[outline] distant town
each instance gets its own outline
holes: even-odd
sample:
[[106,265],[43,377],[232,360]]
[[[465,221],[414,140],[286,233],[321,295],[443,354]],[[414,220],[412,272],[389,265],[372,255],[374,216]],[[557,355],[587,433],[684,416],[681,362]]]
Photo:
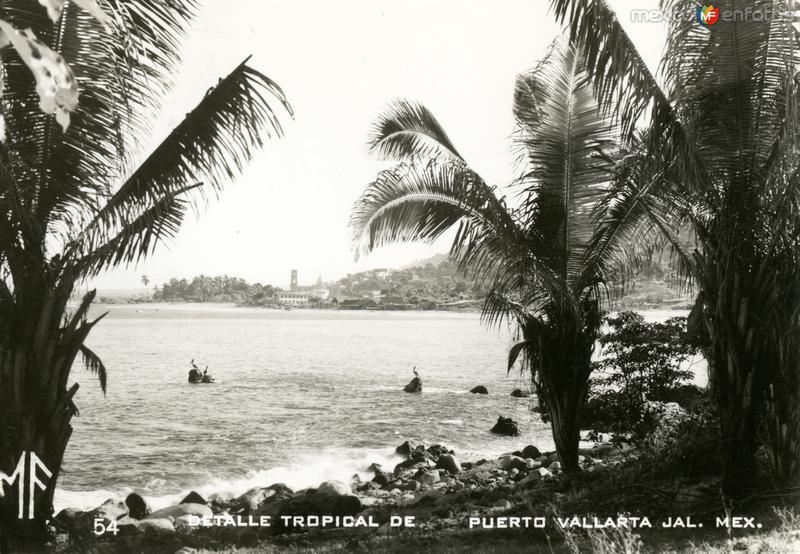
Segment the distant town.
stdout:
[[348,275],[334,282],[324,282],[321,275],[310,285],[301,285],[301,276],[296,268],[289,271],[286,288],[258,283],[249,283],[243,279],[226,275],[213,277],[202,275],[189,279],[174,278],[160,286],[151,286],[147,277],[143,275],[143,283],[147,288],[147,293],[123,298],[114,298],[100,294],[100,301],[105,303],[130,302],[200,302],[234,303],[240,305],[280,308],[359,309],[392,310],[477,309],[485,294],[472,282],[460,274],[455,263],[442,254],[421,262],[413,267],[399,269],[379,268]]
[[[287,284],[285,288],[268,284],[250,283],[243,279],[226,275],[212,277],[201,275],[188,279],[173,278],[162,285],[152,285],[146,275],[141,277],[146,292],[113,295],[100,292],[99,303],[136,303],[153,302],[176,303],[232,303],[242,306],[289,309],[301,308],[367,310],[479,310],[486,293],[474,282],[465,278],[451,259],[446,254],[439,254],[408,267],[396,269],[378,268],[351,274],[333,282],[326,282],[318,275],[311,285],[301,285],[302,277],[296,269],[287,271]],[[663,264],[656,262],[649,267],[640,269],[635,282],[615,303],[617,308],[683,308],[689,305],[692,296],[686,291],[681,291],[676,279],[665,271]]]

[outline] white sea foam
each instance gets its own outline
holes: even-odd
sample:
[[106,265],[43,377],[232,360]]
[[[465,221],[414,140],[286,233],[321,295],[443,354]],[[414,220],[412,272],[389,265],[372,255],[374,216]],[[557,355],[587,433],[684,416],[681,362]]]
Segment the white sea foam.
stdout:
[[[214,478],[183,490],[170,492],[168,483],[149,483],[155,492],[151,495],[139,490],[154,510],[176,504],[192,490],[207,498],[215,494],[227,499],[234,498],[255,487],[264,487],[276,483],[283,483],[296,490],[314,487],[327,480],[339,480],[348,483],[353,475],[358,474],[362,480],[370,480],[373,474],[366,470],[371,463],[380,463],[384,468],[391,469],[400,461],[398,457],[384,449],[357,449],[355,450],[324,452],[304,457],[289,465],[263,470],[249,471],[246,476],[231,478]],[[68,507],[83,510],[89,510],[112,498],[122,500],[134,490],[126,488],[114,491],[105,490],[77,491],[57,489],[54,500],[55,511]]]

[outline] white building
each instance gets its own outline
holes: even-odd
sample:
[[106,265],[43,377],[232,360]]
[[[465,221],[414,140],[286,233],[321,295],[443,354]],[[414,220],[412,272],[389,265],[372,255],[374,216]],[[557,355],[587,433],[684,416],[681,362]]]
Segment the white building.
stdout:
[[305,292],[285,291],[281,291],[276,293],[275,297],[278,303],[286,305],[292,305],[297,306],[306,305],[309,303],[310,295]]

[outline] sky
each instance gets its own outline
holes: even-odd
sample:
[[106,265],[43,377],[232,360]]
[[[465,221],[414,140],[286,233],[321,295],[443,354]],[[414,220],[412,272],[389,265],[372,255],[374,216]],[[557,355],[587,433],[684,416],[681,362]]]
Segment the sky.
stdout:
[[[511,104],[515,76],[533,67],[561,31],[548,9],[548,0],[258,0],[201,0],[201,10],[183,45],[182,65],[155,121],[153,136],[143,139],[143,152],[155,145],[197,103],[208,88],[250,54],[250,64],[279,83],[295,110],[294,118],[284,117],[285,137],[268,141],[244,173],[196,212],[188,215],[180,233],[140,265],[107,272],[90,284],[102,290],[140,288],[143,274],[156,286],[175,278],[227,274],[255,282],[287,287],[291,269],[299,269],[300,285],[313,283],[320,274],[326,282],[373,267],[399,267],[449,249],[450,234],[432,245],[412,244],[384,247],[355,262],[349,220],[352,205],[383,164],[367,156],[366,141],[373,121],[392,99],[415,99],[430,108],[469,163],[489,184],[503,187],[516,176],[509,138],[513,128]],[[632,21],[630,9],[655,8],[659,0],[610,0],[648,64],[655,70],[663,47],[663,23]]]

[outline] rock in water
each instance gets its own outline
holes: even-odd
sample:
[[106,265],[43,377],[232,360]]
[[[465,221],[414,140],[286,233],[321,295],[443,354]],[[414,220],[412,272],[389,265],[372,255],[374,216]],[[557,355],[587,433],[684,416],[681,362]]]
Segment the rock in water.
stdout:
[[485,386],[481,386],[479,385],[470,390],[469,392],[475,394],[488,394],[488,390]]
[[125,504],[128,509],[128,514],[132,519],[139,520],[144,519],[150,512],[149,507],[144,499],[137,493],[130,493],[125,500]]
[[412,452],[416,450],[418,446],[416,442],[407,440],[395,449],[395,454],[403,457],[407,459],[411,457]]
[[519,436],[518,424],[510,418],[506,418],[500,415],[497,422],[490,431],[493,433],[508,436]]
[[420,377],[414,377],[404,388],[403,390],[408,393],[422,393],[422,385]]
[[517,388],[518,389],[514,389],[511,393],[510,396],[517,398],[527,398],[529,397],[529,393]]

